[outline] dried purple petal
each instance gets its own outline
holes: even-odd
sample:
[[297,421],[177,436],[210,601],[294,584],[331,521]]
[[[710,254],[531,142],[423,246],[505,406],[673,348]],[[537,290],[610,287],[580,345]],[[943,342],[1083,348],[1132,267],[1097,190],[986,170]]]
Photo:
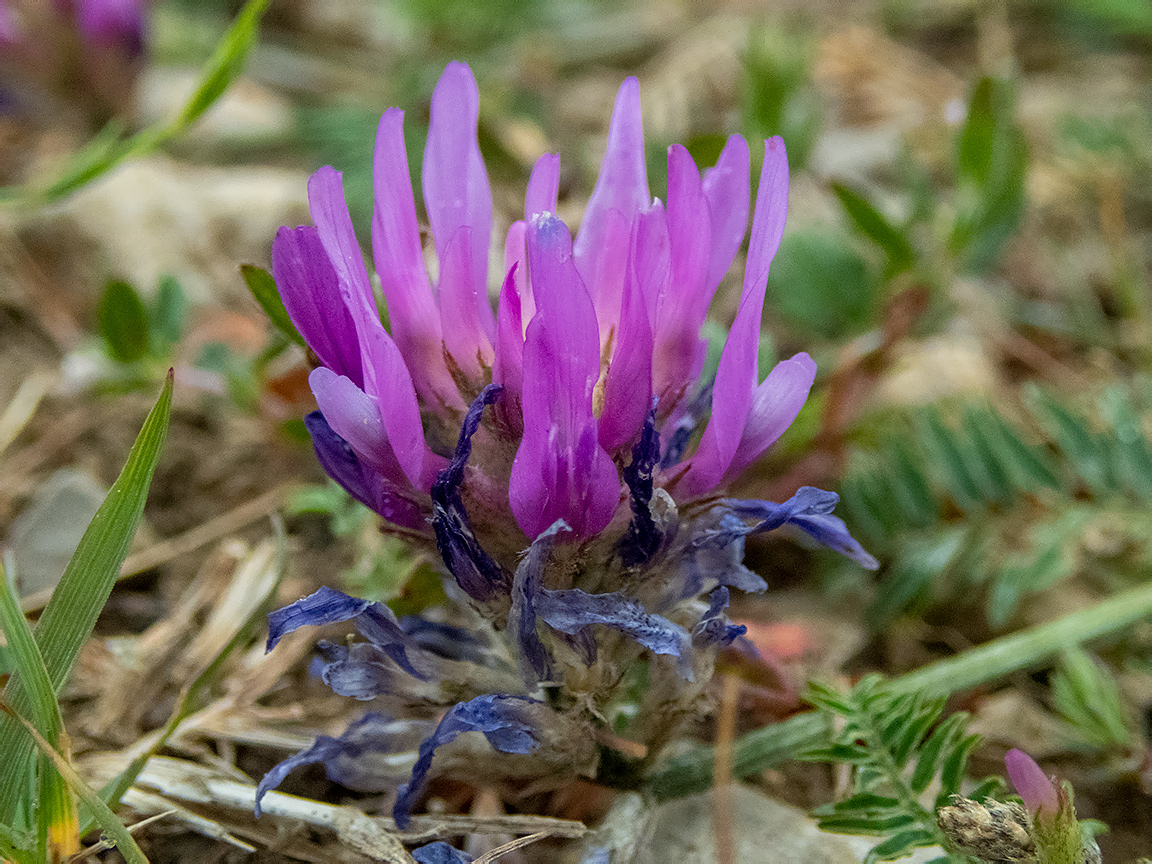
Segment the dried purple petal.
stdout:
[[701,620],[692,630],[693,643],[701,645],[725,647],[747,632],[747,626],[729,624],[724,612],[729,603],[729,589],[721,585],[710,594],[710,607]]
[[270,791],[277,788],[290,773],[299,767],[319,763],[324,763],[329,779],[365,791],[377,791],[394,785],[399,778],[396,771],[369,774],[350,766],[364,765],[371,754],[393,754],[413,746],[413,732],[421,730],[425,724],[411,721],[397,721],[380,713],[370,712],[354,723],[337,738],[319,735],[310,746],[276,765],[266,773],[257,786],[255,802],[255,817],[260,818],[262,798]]
[[563,520],[558,520],[533,541],[527,554],[518,566],[513,580],[511,609],[509,615],[509,629],[517,639],[522,670],[529,684],[550,679],[552,672],[549,654],[537,632],[536,600],[542,590],[543,574],[557,536],[571,530]]
[[658,615],[649,614],[638,601],[619,593],[590,594],[579,589],[552,590],[542,589],[535,601],[537,615],[554,629],[570,635],[576,635],[593,625],[606,626],[627,634],[654,653],[677,657],[680,673],[687,679],[692,679],[689,636],[684,628]]
[[625,566],[633,566],[647,562],[660,546],[662,535],[652,516],[650,506],[653,493],[653,472],[660,456],[660,445],[659,434],[655,427],[656,407],[653,406],[645,420],[640,439],[632,450],[632,460],[622,473],[630,491],[633,517],[627,533],[621,543],[621,556]]
[[880,563],[871,555],[850,535],[844,521],[830,514],[839,500],[838,494],[811,487],[801,487],[793,497],[782,504],[766,501],[725,499],[723,505],[742,519],[752,518],[758,520],[754,525],[728,529],[734,533],[754,534],[773,530],[785,524],[791,524],[801,529],[819,543],[850,558],[868,569],[877,569]]
[[512,754],[527,754],[538,747],[537,714],[533,709],[541,703],[525,698],[499,694],[489,694],[456,704],[446,713],[433,733],[420,746],[418,759],[413,769],[409,782],[400,786],[393,813],[397,826],[404,830],[409,826],[411,809],[423,790],[435,750],[452,741],[460,734],[469,731],[477,731],[483,733],[492,747],[501,752]]
[[437,841],[412,850],[412,856],[418,864],[472,864],[474,858],[470,854],[456,849],[442,841]]
[[380,603],[359,599],[327,587],[322,587],[311,595],[269,614],[269,635],[265,651],[271,651],[284,636],[304,626],[316,626],[353,620],[358,631],[405,671],[417,678],[423,677],[410,663],[406,650],[412,644],[389,608]]
[[502,389],[499,384],[489,384],[473,402],[466,413],[453,457],[449,465],[441,472],[431,491],[433,508],[433,525],[438,549],[446,566],[462,589],[476,600],[485,601],[495,592],[506,587],[509,581],[507,574],[500,565],[485,552],[476,538],[459,492],[467,461],[471,453],[471,439],[479,427],[484,407],[496,401]]

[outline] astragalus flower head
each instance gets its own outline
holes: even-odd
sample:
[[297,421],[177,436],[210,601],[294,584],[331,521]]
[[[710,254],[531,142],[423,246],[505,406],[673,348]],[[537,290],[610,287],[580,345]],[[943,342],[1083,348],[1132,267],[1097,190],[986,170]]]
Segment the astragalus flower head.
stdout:
[[739,308],[713,380],[700,380],[707,346],[699,334],[714,294],[743,244],[749,214],[750,154],[742,137],[731,137],[716,164],[702,175],[685,147],[668,148],[668,202],[649,196],[637,80],[627,79],[617,97],[601,172],[575,239],[558,215],[559,157],[541,156],[527,182],[524,217],[507,229],[495,313],[488,297],[493,201],[477,141],[479,95],[469,68],[453,62],[436,86],[421,179],[438,267],[435,280],[427,272],[398,108],[385,112],[376,137],[371,248],[390,327],[384,327],[335,169],[320,168],[307,187],[314,227],[282,228],[273,243],[273,269],[286,309],[316,357],[310,383],[320,409],[306,419],[318,457],[328,473],[356,498],[419,542],[434,544],[471,614],[470,629],[397,621],[386,608],[325,589],[272,616],[270,643],[301,625],[351,620],[365,640],[347,647],[325,644],[315,670],[337,691],[411,713],[413,705],[450,707],[421,750],[395,812],[402,823],[430,768],[435,747],[470,729],[483,732],[516,777],[594,771],[597,749],[589,744],[632,684],[627,671],[646,664],[650,683],[627,733],[653,752],[702,706],[716,651],[742,634],[724,618],[730,587],[755,591],[767,586],[741,564],[745,536],[789,524],[869,567],[875,563],[831,513],[837,496],[804,486],[785,504],[722,498],[722,489],[762,454],[795,419],[814,380],[815,364],[805,353],[784,361],[758,382],[758,350],[768,269],[784,232],[789,175],[782,139],[766,141]]

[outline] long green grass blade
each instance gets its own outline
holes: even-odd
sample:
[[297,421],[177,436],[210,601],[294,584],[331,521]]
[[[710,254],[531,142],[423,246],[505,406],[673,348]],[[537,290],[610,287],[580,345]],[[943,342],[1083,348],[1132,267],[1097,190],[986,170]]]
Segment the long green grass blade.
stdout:
[[148,860],[125,826],[99,797],[79,776],[66,758],[53,748],[36,730],[30,723],[12,710],[11,706],[0,701],[0,709],[12,720],[24,727],[32,738],[34,743],[52,763],[71,789],[92,809],[102,830],[115,845],[129,864],[148,864]]
[[[147,492],[166,437],[171,410],[173,379],[171,371],[158,401],[146,419],[122,471],[89,526],[34,631],[53,691],[59,693],[83,644],[88,639],[127,554],[143,511]],[[34,745],[15,722],[0,719],[0,752],[6,757],[0,761],[0,821],[15,823],[22,778],[26,776]],[[5,698],[18,715],[27,715],[31,706],[29,692],[17,675],[5,689]]]
[[[33,633],[22,611],[15,588],[14,560],[10,553],[4,556],[4,565],[0,570],[0,622],[15,663],[16,674],[28,696],[33,725],[55,749],[67,751],[66,738],[62,736],[64,726],[58,700]],[[42,856],[53,859],[79,852],[78,817],[74,798],[48,758],[42,758],[38,777],[39,788],[25,788],[22,796],[31,802],[38,794],[37,825],[38,846]]]

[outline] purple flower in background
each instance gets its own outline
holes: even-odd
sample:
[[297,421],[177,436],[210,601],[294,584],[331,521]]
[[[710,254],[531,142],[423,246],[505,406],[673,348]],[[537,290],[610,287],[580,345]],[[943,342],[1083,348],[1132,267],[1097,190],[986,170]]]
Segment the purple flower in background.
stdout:
[[114,115],[131,111],[135,83],[143,64],[148,15],[147,0],[31,0],[21,3],[0,0],[0,101],[4,102],[4,112],[35,120],[43,117],[56,124],[74,117],[98,127]]
[[[595,774],[595,736],[632,686],[625,671],[646,663],[649,694],[630,716],[630,735],[656,749],[702,709],[717,653],[744,632],[725,618],[730,588],[763,591],[766,583],[742,565],[744,538],[788,524],[869,568],[877,565],[833,514],[837,495],[806,487],[785,503],[723,498],[723,490],[773,444],[797,416],[815,379],[815,365],[807,354],[795,354],[758,381],[761,320],[769,269],[784,232],[789,172],[781,138],[766,140],[740,302],[714,378],[702,376],[707,344],[699,335],[713,297],[743,244],[750,210],[750,152],[741,136],[731,136],[715,165],[702,173],[684,146],[668,148],[668,201],[653,199],[648,189],[638,83],[628,78],[617,97],[600,174],[576,236],[557,214],[560,164],[554,153],[539,158],[526,185],[524,213],[503,237],[504,266],[489,278],[493,200],[478,143],[479,95],[469,67],[452,62],[435,88],[422,171],[424,203],[438,266],[429,276],[405,149],[402,110],[385,111],[375,141],[371,253],[387,310],[386,328],[348,211],[339,171],[321,167],[307,184],[313,226],[279,229],[273,244],[273,272],[287,311],[318,362],[309,379],[319,407],[306,421],[320,463],[352,496],[443,560],[450,591],[479,638],[465,647],[460,628],[412,618],[398,623],[385,608],[325,589],[270,616],[270,645],[296,627],[351,621],[364,639],[346,644],[323,643],[313,671],[336,691],[440,723],[421,748],[410,782],[401,787],[394,815],[403,825],[429,777],[441,772],[467,778],[455,739],[465,731],[482,731],[491,749],[468,749],[473,760],[511,753],[516,779]],[[275,783],[296,765],[348,751],[341,739],[326,738],[272,772]],[[485,762],[486,776],[498,782],[508,761]]]
[[74,17],[82,37],[88,44],[105,44],[118,46],[131,55],[139,55],[143,50],[146,13],[146,3],[141,0],[65,0],[58,0],[57,6],[69,12]]
[[1057,787],[1029,755],[1018,749],[1010,749],[1005,756],[1006,768],[1010,779],[1017,792],[1022,798],[1026,808],[1034,814],[1043,811],[1051,817],[1055,816],[1059,808]]

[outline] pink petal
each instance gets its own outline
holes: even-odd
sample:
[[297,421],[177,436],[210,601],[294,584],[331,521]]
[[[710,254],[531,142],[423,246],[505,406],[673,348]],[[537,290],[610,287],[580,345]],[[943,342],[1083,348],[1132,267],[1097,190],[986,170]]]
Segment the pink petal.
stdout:
[[528,283],[528,273],[526,243],[526,222],[518,219],[509,228],[505,246],[504,270],[506,274],[515,267],[514,281],[520,305],[520,318],[525,329],[535,313],[536,306],[534,297]]
[[523,329],[520,298],[517,287],[517,275],[522,265],[514,261],[508,271],[501,290],[497,314],[497,343],[493,369],[493,382],[503,386],[502,398],[493,406],[498,415],[514,434],[522,431],[521,397],[523,381]]
[[[309,206],[319,239],[334,269],[342,296],[361,337],[361,350],[364,350],[362,325],[365,319],[375,319],[379,325],[378,314],[367,271],[348,211],[342,187],[342,174],[331,167],[323,167],[314,173],[308,183]],[[365,362],[364,374],[366,383],[375,372]]]
[[742,299],[734,322],[722,352],[713,390],[712,415],[680,487],[688,495],[701,494],[720,483],[732,462],[743,436],[756,385],[761,320],[769,267],[781,240],[787,210],[788,178],[786,155],[782,139],[775,137],[765,142],[765,156],[758,193]]
[[377,134],[374,156],[374,202],[372,229],[372,244],[375,265],[387,304],[392,334],[398,347],[411,364],[416,390],[427,405],[463,408],[463,403],[445,365],[439,313],[429,283],[424,261],[403,135],[403,111],[391,107],[382,117]]
[[1043,810],[1050,816],[1055,816],[1059,809],[1058,793],[1052,781],[1029,755],[1018,749],[1010,749],[1005,757],[1006,768],[1010,779],[1017,792],[1022,798],[1027,809],[1035,813]]
[[392,449],[405,475],[414,487],[423,492],[429,491],[439,469],[446,465],[446,461],[432,453],[425,443],[418,404],[408,369],[398,349],[383,327],[379,326],[371,331],[367,340],[367,355],[377,374],[378,387],[366,391],[377,399],[380,417]]
[[787,214],[789,184],[787,158],[783,141],[778,135],[765,141],[765,153],[752,229],[744,283],[744,292],[758,291],[762,300],[767,281],[769,268],[782,240]]
[[409,484],[390,445],[382,423],[377,401],[355,385],[350,379],[324,367],[313,370],[309,377],[309,382],[321,412],[333,431],[347,442],[364,465],[393,483],[405,487]]
[[525,217],[529,220],[538,213],[555,213],[557,206],[559,182],[559,155],[546,153],[537,160],[530,177],[527,189],[525,205]]
[[336,271],[342,296],[356,326],[364,373],[364,391],[375,398],[389,443],[405,475],[415,488],[423,489],[426,447],[415,393],[409,372],[399,351],[381,323],[342,191],[341,174],[330,168],[322,168],[309,181],[310,207],[319,237]]
[[708,203],[712,228],[712,246],[707,279],[710,293],[714,293],[735,258],[747,230],[750,192],[750,158],[748,145],[740,135],[733,135],[728,140],[716,164],[704,173],[703,190]]
[[599,417],[599,440],[602,447],[611,453],[631,443],[637,436],[651,407],[653,336],[643,292],[636,271],[637,224],[633,239],[624,290],[623,306],[613,354],[605,376],[603,408]]
[[725,478],[735,478],[764,453],[792,423],[805,403],[816,374],[816,364],[807,353],[800,353],[787,360],[778,363],[756,390],[741,440]]
[[[623,84],[618,93],[610,126],[606,151],[597,183],[588,204],[573,251],[577,269],[585,284],[590,286],[596,310],[612,308],[611,298],[602,298],[600,288],[595,282],[600,265],[600,257],[610,236],[608,211],[615,210],[623,217],[624,225],[630,225],[635,213],[648,206],[651,200],[647,185],[642,122],[639,98],[639,85],[636,78],[630,77]],[[619,309],[619,293],[615,297],[615,308]]]
[[636,224],[636,237],[635,246],[631,253],[635,274],[644,296],[650,322],[655,319],[659,306],[666,302],[665,295],[670,289],[670,270],[671,266],[670,241],[666,213],[662,203],[658,199],[638,214]]
[[[487,300],[487,271],[489,244],[491,239],[492,203],[490,186],[477,141],[479,98],[476,83],[468,66],[458,62],[448,64],[432,96],[429,132],[423,162],[422,179],[427,212],[435,243],[438,258],[443,262],[447,254],[447,248],[462,226],[470,227],[472,235],[469,264],[464,282],[466,296],[484,300],[476,306],[482,334],[490,344],[494,341],[495,320]],[[441,291],[456,288],[442,284]]]
[[598,324],[600,344],[603,350],[611,338],[615,342],[614,332],[618,327],[622,310],[624,285],[629,253],[630,222],[618,210],[610,209],[605,214],[605,239],[600,251],[593,284],[596,288],[596,303],[595,307]]
[[294,229],[283,227],[277,232],[272,249],[273,275],[289,316],[309,346],[324,365],[349,378],[359,386],[363,383],[361,357],[355,326],[343,302],[336,273],[321,243],[315,228],[302,226]]
[[655,367],[655,390],[661,397],[665,411],[670,410],[687,384],[700,328],[706,316],[712,293],[706,283],[712,232],[708,205],[697,167],[686,149],[675,144],[668,150],[669,184],[667,219],[670,247],[670,276],[668,289],[658,298],[655,328],[658,361]]
[[440,262],[440,317],[445,349],[469,379],[479,380],[485,367],[491,367],[493,358],[492,344],[484,334],[484,327],[481,322],[481,306],[487,308],[487,295],[478,296],[476,283],[472,280],[469,271],[471,265],[473,241],[472,229],[462,225],[444,249]]
[[535,217],[528,230],[527,246],[537,313],[528,327],[524,348],[523,403],[524,435],[513,465],[509,486],[512,511],[525,534],[532,539],[562,517],[580,538],[602,530],[613,516],[620,497],[620,482],[613,462],[597,441],[597,426],[592,409],[593,389],[599,375],[599,343],[595,314],[590,297],[575,268],[567,229],[559,219],[548,214]]

